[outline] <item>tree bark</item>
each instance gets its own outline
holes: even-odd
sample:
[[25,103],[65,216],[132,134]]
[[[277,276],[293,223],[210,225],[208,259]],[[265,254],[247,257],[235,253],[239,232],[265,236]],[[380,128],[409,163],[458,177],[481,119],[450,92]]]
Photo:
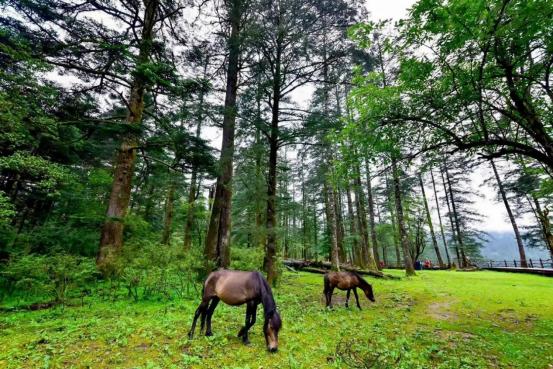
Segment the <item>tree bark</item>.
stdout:
[[526,268],[528,267],[523,242],[515,218],[508,201],[507,195],[497,169],[493,160],[490,160],[490,164],[494,173],[499,189],[500,193],[514,231],[515,237],[517,243],[520,260],[521,267]]
[[335,191],[330,191],[326,182],[326,180],[323,185],[323,193],[325,204],[325,208],[328,227],[329,234],[331,243],[330,252],[330,259],[333,270],[340,270],[339,249],[337,241],[338,231],[336,225],[336,211],[334,207],[334,202],[330,195]]
[[161,242],[162,244],[169,245],[171,236],[173,218],[174,208],[174,196],[176,185],[172,180],[167,191],[167,194],[165,206],[165,210],[164,225]]
[[208,272],[214,268],[220,267],[227,268],[230,263],[230,239],[233,171],[235,124],[236,118],[236,103],[238,83],[240,47],[240,26],[242,11],[242,0],[231,0],[230,5],[230,25],[231,31],[228,44],[229,50],[227,73],[226,92],[224,108],[222,145],[219,165],[220,171],[217,180],[209,225],[206,237],[204,252],[206,259],[206,268]]
[[448,266],[448,268],[451,267],[451,261],[447,244],[443,225],[441,217],[440,207],[437,193],[436,186],[433,174],[433,173],[432,169],[430,172],[431,176],[434,194],[436,205],[438,216],[441,235],[446,255]]
[[399,245],[398,238],[399,231],[396,231],[395,213],[394,210],[395,203],[393,198],[394,196],[393,190],[390,186],[389,179],[388,175],[386,173],[386,181],[387,195],[388,199],[387,200],[390,213],[391,221],[393,236],[394,246],[396,257],[396,267],[400,267],[401,263],[401,257]]
[[375,219],[374,202],[371,183],[370,173],[370,169],[369,164],[365,157],[366,178],[367,186],[368,201],[369,219],[369,223],[371,238],[372,247],[374,251],[374,256],[376,265],[378,270],[382,270],[382,267],[380,263],[380,256],[378,250],[378,243],[376,230]]
[[370,244],[367,222],[367,217],[365,205],[365,200],[360,175],[361,177],[359,166],[356,166],[355,183],[356,199],[358,223],[361,238],[362,264],[361,266],[370,270],[378,270],[375,262],[373,249]]
[[436,255],[440,268],[444,268],[444,264],[438,245],[435,234],[433,225],[429,208],[425,191],[424,184],[422,178],[422,176],[419,172],[419,181],[423,198],[426,215],[428,225],[430,230],[432,242]]
[[[187,203],[188,204],[183,239],[183,248],[185,252],[189,251],[191,247],[193,230],[195,218],[195,203],[197,196],[197,183],[198,171],[195,165],[192,170],[190,186]],[[199,102],[197,116],[196,134],[195,135],[197,139],[201,136],[201,131],[204,115],[204,92],[202,88],[199,97]],[[204,61],[203,77],[205,80],[208,76],[207,74],[208,60],[209,56],[208,55]]]
[[277,161],[279,133],[279,114],[281,94],[281,58],[282,50],[280,44],[280,37],[277,37],[276,56],[274,66],[275,70],[273,79],[271,128],[269,140],[269,152],[268,175],[266,224],[267,234],[267,239],[264,262],[264,269],[267,274],[267,280],[269,285],[273,285],[278,276],[276,261],[277,240],[276,229],[276,203],[277,181]]
[[[114,177],[105,220],[101,233],[99,249],[96,260],[97,266],[102,269],[110,264],[111,256],[119,251],[123,245],[124,218],[126,217],[131,196],[132,180],[136,158],[137,137],[133,134],[129,134],[123,141],[116,156],[114,168]],[[135,70],[139,70],[143,64],[148,63],[152,49],[156,16],[159,4],[159,0],[144,0],[145,7],[142,33],[137,61]],[[141,125],[144,108],[144,96],[147,85],[147,79],[140,73],[136,73],[131,85],[126,123],[130,125]]]
[[348,183],[348,188],[346,189],[347,197],[348,216],[350,229],[350,233],[352,240],[351,249],[352,247],[352,263],[358,266],[360,261],[359,252],[359,242],[355,216],[353,208],[353,204],[351,194],[351,190]]
[[404,220],[402,199],[399,172],[396,159],[392,156],[392,165],[393,179],[394,193],[396,209],[396,215],[399,232],[399,235],[403,253],[405,270],[407,276],[412,276],[416,275],[412,258],[410,256],[407,232],[405,226]]
[[448,191],[443,168],[440,168],[440,173],[442,178],[442,182],[448,211],[448,216],[452,235],[452,239],[454,243],[455,247],[455,251],[457,259],[457,265],[461,267],[461,258],[459,250],[459,247],[455,230],[455,225],[454,225],[452,209],[451,209],[449,197],[449,191]]
[[459,245],[460,261],[460,265],[463,269],[467,267],[465,251],[464,250],[464,244],[462,236],[459,216],[456,208],[451,181],[447,167],[445,167],[445,171],[449,192],[451,205],[451,209],[453,213],[453,217],[455,225],[458,247]]
[[549,250],[552,259],[553,261],[553,234],[551,225],[549,217],[549,211],[546,206],[543,210],[537,197],[532,195],[533,200],[536,207],[536,214],[540,223],[545,243]]
[[332,193],[333,193],[334,208],[336,216],[337,241],[337,243],[340,262],[345,262],[346,258],[346,254],[344,244],[345,232],[343,220],[342,207],[342,200],[341,202],[342,195],[338,189],[333,189]]

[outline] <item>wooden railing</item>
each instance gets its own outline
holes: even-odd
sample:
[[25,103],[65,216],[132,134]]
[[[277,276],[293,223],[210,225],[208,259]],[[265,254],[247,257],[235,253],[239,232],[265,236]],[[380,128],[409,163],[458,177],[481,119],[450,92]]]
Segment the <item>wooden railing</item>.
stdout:
[[[493,260],[481,261],[477,263],[479,267],[488,268],[522,268],[520,260],[509,260],[505,259],[503,260]],[[549,259],[542,259],[540,258],[536,259],[529,258],[531,259],[527,259],[527,268],[553,269],[553,260]]]

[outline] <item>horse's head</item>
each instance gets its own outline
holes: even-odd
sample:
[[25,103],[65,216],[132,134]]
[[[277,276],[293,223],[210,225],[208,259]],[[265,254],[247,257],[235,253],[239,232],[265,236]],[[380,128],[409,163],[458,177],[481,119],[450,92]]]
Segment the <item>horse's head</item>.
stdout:
[[266,317],[264,325],[264,332],[267,345],[267,349],[271,352],[276,352],[278,349],[278,335],[280,328],[281,330],[282,322],[279,314],[276,310],[272,310]]
[[367,283],[366,285],[363,289],[366,296],[370,301],[375,302],[375,300],[373,290],[371,285]]

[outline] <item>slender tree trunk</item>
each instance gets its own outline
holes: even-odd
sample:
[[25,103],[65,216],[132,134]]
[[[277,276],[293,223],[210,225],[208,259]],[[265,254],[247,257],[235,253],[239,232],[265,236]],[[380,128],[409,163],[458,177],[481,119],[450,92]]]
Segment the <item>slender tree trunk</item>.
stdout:
[[392,156],[392,161],[393,183],[394,189],[396,210],[396,214],[397,222],[399,230],[399,235],[403,253],[405,269],[407,276],[413,276],[417,273],[415,273],[413,261],[410,255],[409,248],[407,232],[405,226],[404,220],[402,199],[399,172],[396,159]]
[[276,221],[276,202],[277,180],[277,161],[279,134],[279,115],[281,92],[281,55],[280,38],[277,38],[275,69],[273,81],[272,102],[272,111],[271,128],[269,142],[268,184],[267,191],[267,208],[266,219],[267,239],[264,262],[264,269],[267,274],[267,281],[272,286],[277,278],[276,254],[277,248]]
[[206,267],[207,271],[217,267],[227,267],[230,263],[230,239],[233,171],[235,124],[236,118],[236,103],[238,83],[240,47],[240,28],[242,0],[230,0],[230,25],[231,31],[228,45],[229,49],[225,103],[224,108],[222,145],[219,166],[219,174],[217,180],[209,225],[205,241],[204,253],[206,258]]
[[341,194],[338,189],[333,189],[332,193],[333,193],[334,208],[336,215],[337,242],[339,257],[340,262],[345,262],[346,258],[345,248],[344,244],[345,232],[343,220]]
[[371,181],[371,177],[369,164],[367,159],[365,158],[366,179],[367,185],[368,202],[369,218],[369,223],[371,238],[372,247],[374,251],[375,262],[378,269],[379,270],[383,269],[380,262],[380,256],[378,252],[378,243],[376,230],[375,219],[374,202]]
[[396,228],[394,205],[395,203],[393,197],[395,198],[393,190],[390,185],[389,181],[388,174],[386,176],[387,200],[389,208],[391,219],[394,246],[396,258],[396,267],[401,267],[401,257],[398,238],[399,232]]
[[430,172],[431,176],[434,194],[438,216],[440,229],[442,240],[446,254],[448,268],[451,267],[451,261],[449,253],[447,244],[443,225],[441,217],[440,209],[437,192],[436,188],[435,179],[434,181],[433,171],[431,170]]
[[348,188],[346,189],[347,199],[348,217],[350,229],[350,233],[352,240],[351,246],[352,250],[352,264],[359,265],[358,251],[359,245],[358,239],[358,235],[353,207],[352,197],[351,196],[351,190],[348,183]]
[[441,178],[442,176],[442,182],[444,189],[445,198],[448,211],[448,216],[452,235],[452,239],[454,243],[454,245],[457,261],[457,265],[461,267],[461,259],[457,237],[455,230],[455,227],[453,219],[453,213],[450,204],[449,195],[449,191],[448,191],[443,168],[440,168]]
[[444,268],[444,264],[438,245],[436,238],[429,208],[425,191],[424,184],[422,178],[422,176],[419,172],[419,181],[423,198],[426,215],[428,225],[430,230],[432,242],[440,268]]
[[173,218],[174,210],[174,196],[176,185],[172,180],[167,191],[167,195],[165,205],[165,210],[164,225],[161,242],[162,244],[169,245],[171,236]]
[[374,254],[369,238],[367,222],[367,217],[365,205],[365,200],[360,176],[361,174],[358,166],[356,167],[355,180],[356,200],[359,230],[361,235],[362,265],[370,270],[376,271],[377,269],[376,263],[374,258]]
[[553,233],[549,217],[549,211],[546,206],[543,210],[537,197],[532,194],[533,201],[535,205],[536,209],[536,214],[540,223],[545,243],[548,248],[550,253],[553,261]]
[[457,242],[459,246],[460,258],[460,266],[464,268],[467,267],[465,251],[464,250],[464,244],[462,236],[459,216],[456,207],[456,203],[455,203],[451,181],[447,167],[445,167],[445,171],[449,192],[450,197],[451,207],[453,214],[453,218],[455,222],[455,226],[457,238]]
[[490,164],[494,173],[499,189],[500,193],[514,231],[515,237],[517,243],[520,260],[521,267],[526,268],[528,267],[523,242],[513,213],[509,204],[507,196],[502,182],[494,162],[493,160],[490,160]]
[[333,270],[340,270],[339,259],[339,250],[337,242],[337,235],[338,231],[336,225],[336,211],[334,207],[334,202],[330,195],[335,191],[330,191],[325,180],[323,187],[323,193],[324,197],[326,214],[327,222],[329,230],[330,242],[331,240],[330,259]]
[[[118,252],[123,247],[123,239],[124,219],[127,214],[131,195],[132,181],[136,156],[137,138],[131,134],[124,138],[116,157],[114,168],[114,177],[105,220],[101,233],[99,249],[96,261],[99,268],[104,269],[110,262],[110,255]],[[149,61],[153,43],[154,29],[159,2],[158,0],[145,0],[145,9],[143,21],[143,27],[136,67],[137,71]],[[148,81],[142,73],[136,73],[131,85],[126,123],[130,125],[141,125],[144,106],[144,96]]]
[[186,253],[191,249],[192,238],[192,234],[194,225],[195,215],[196,188],[197,175],[197,171],[194,167],[191,176],[191,180],[187,203],[188,204],[185,225],[184,232],[184,236],[183,247]]
[[[183,243],[183,247],[186,253],[190,250],[192,242],[192,236],[195,218],[195,203],[197,196],[197,183],[198,171],[196,166],[193,166],[192,170],[190,186],[187,203],[188,204],[184,232]],[[199,103],[197,115],[196,138],[200,138],[204,114],[204,91],[201,89],[199,97]],[[207,78],[208,56],[204,61],[203,78]]]

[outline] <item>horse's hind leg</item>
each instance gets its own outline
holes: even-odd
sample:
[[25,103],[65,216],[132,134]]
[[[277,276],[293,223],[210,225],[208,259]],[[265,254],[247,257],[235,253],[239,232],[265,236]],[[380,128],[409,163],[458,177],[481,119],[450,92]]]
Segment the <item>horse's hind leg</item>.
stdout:
[[212,316],[216,307],[220,300],[218,297],[214,297],[209,307],[208,308],[206,313],[207,317],[207,324],[205,336],[213,336],[212,331],[211,322]]
[[326,295],[326,307],[332,308],[332,297],[334,288],[332,287],[330,287],[327,292]]
[[350,292],[352,290],[348,289],[347,292],[346,297],[345,306],[346,308],[350,307],[347,305],[349,304]]
[[198,317],[203,313],[204,313],[207,308],[210,299],[202,298],[202,301],[196,310],[191,328],[188,334],[189,339],[192,339],[194,334],[195,329]]

